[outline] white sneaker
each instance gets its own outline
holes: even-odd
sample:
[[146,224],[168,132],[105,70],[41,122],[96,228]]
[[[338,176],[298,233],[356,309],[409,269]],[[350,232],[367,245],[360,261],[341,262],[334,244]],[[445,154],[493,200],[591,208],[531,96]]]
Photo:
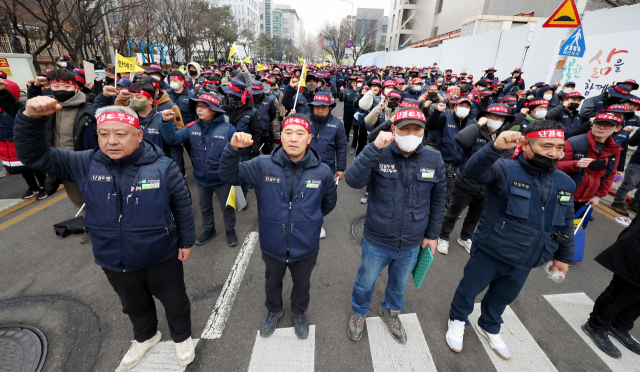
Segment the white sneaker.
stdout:
[[470,248],[471,250],[472,243],[471,239],[463,240],[460,238],[457,239],[458,244],[462,246],[468,252],[466,253],[470,253]]
[[193,341],[190,336],[188,339],[180,343],[175,343],[176,350],[176,354],[178,359],[179,364],[184,367],[191,363],[195,357],[195,347]]
[[123,358],[119,365],[118,369],[123,371],[128,370],[136,366],[142,359],[147,351],[155,345],[161,340],[162,336],[161,332],[157,331],[156,335],[150,339],[145,341],[141,343],[134,340],[131,346]]
[[369,195],[368,191],[367,193],[366,191],[360,200],[360,203],[363,204],[367,204]]
[[448,324],[448,329],[446,335],[446,341],[451,350],[458,353],[462,352],[465,322],[454,320],[449,319]]
[[323,227],[321,227],[320,238],[321,239],[322,239],[326,238],[326,233]]
[[0,178],[2,178],[10,175],[8,171],[5,169],[3,169],[0,173]]
[[487,338],[492,349],[499,357],[505,360],[511,360],[511,355],[509,350],[499,334],[491,334],[487,332],[483,329],[476,323],[476,328],[480,334]]
[[438,252],[445,255],[448,254],[449,245],[449,241],[448,241],[438,238],[438,243],[437,248]]

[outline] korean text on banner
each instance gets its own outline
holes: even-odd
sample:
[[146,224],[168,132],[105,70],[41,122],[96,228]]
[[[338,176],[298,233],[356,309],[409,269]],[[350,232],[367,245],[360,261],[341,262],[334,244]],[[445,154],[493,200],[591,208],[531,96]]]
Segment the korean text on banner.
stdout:
[[118,73],[127,72],[135,72],[136,68],[135,57],[127,58],[123,56],[118,53],[117,56],[117,71]]

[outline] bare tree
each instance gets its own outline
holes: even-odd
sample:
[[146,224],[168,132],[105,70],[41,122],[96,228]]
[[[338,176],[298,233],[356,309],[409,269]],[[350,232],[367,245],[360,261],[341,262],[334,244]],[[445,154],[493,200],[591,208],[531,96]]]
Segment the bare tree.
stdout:
[[[320,39],[326,40],[327,42],[323,44],[321,49],[324,54],[330,54],[334,61],[339,61],[344,58],[345,52],[345,44],[350,35],[348,27],[344,27],[339,23],[331,23],[325,20],[325,22],[318,32]],[[332,41],[334,45],[330,45],[329,41]]]
[[349,39],[353,42],[352,53],[354,60],[357,60],[360,55],[376,51],[378,44],[377,36],[382,27],[382,18],[376,19],[373,12],[367,12],[353,22],[341,24],[341,27],[349,34]]
[[591,11],[606,8],[612,8],[629,5],[639,4],[640,0],[589,0],[586,6],[586,10]]

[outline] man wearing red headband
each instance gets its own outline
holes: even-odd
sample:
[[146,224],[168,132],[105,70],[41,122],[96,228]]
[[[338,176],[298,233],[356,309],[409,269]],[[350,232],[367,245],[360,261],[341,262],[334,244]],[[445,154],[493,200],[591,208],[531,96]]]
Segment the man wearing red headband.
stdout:
[[[491,347],[500,358],[510,360],[511,353],[499,334],[505,308],[517,298],[532,268],[541,266],[552,260],[551,272],[559,270],[566,275],[574,254],[573,211],[572,197],[576,186],[569,176],[556,169],[555,165],[562,154],[565,143],[562,124],[552,121],[541,120],[530,124],[523,135],[515,131],[503,131],[496,139],[475,153],[466,163],[464,175],[473,181],[486,186],[484,207],[478,228],[474,234],[470,257],[464,269],[464,275],[457,288],[450,308],[446,343],[455,352],[462,352],[464,327],[469,324],[468,317],[473,311],[475,297],[488,288],[481,302],[481,313],[478,323],[474,325],[479,333],[488,339]],[[518,147],[513,159],[505,159],[506,150]]]
[[56,115],[63,107],[51,97],[40,96],[28,100],[24,111],[16,115],[15,136],[18,157],[29,166],[79,185],[86,207],[85,225],[91,230],[93,237],[93,250],[95,261],[102,269],[121,302],[123,312],[128,315],[133,326],[135,340],[119,365],[120,370],[132,369],[150,348],[161,340],[162,336],[157,329],[157,319],[153,296],[157,298],[164,306],[171,336],[176,345],[177,360],[184,367],[195,358],[195,350],[191,335],[190,304],[186,293],[182,262],[189,257],[195,236],[192,204],[186,184],[176,164],[166,157],[159,148],[150,142],[144,141],[138,117],[130,108],[109,106],[96,111],[99,149],[72,152],[48,146],[45,132],[48,115]]
[[227,184],[251,185],[255,189],[258,206],[258,211],[260,246],[265,267],[265,285],[267,314],[260,326],[260,336],[269,337],[275,330],[278,320],[284,313],[282,298],[282,280],[288,267],[292,277],[291,308],[296,336],[301,339],[308,338],[309,324],[305,315],[310,299],[310,277],[318,256],[321,229],[324,217],[334,209],[337,199],[337,188],[331,171],[323,164],[317,152],[309,146],[312,140],[310,120],[303,114],[291,114],[282,123],[281,144],[268,156],[262,156],[240,163],[241,149],[252,146],[253,138],[249,133],[236,132],[222,154],[220,165],[220,179]]

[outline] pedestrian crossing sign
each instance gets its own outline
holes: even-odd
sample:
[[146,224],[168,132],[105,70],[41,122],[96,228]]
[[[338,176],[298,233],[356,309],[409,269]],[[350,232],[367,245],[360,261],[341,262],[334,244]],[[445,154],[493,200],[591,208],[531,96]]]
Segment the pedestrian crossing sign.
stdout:
[[581,25],[581,21],[576,7],[575,0],[565,0],[547,20],[542,27],[558,27],[560,28],[577,27]]
[[559,56],[560,55],[582,58],[584,54],[586,47],[584,39],[584,35],[582,26],[579,26],[568,39],[564,42],[560,48]]

